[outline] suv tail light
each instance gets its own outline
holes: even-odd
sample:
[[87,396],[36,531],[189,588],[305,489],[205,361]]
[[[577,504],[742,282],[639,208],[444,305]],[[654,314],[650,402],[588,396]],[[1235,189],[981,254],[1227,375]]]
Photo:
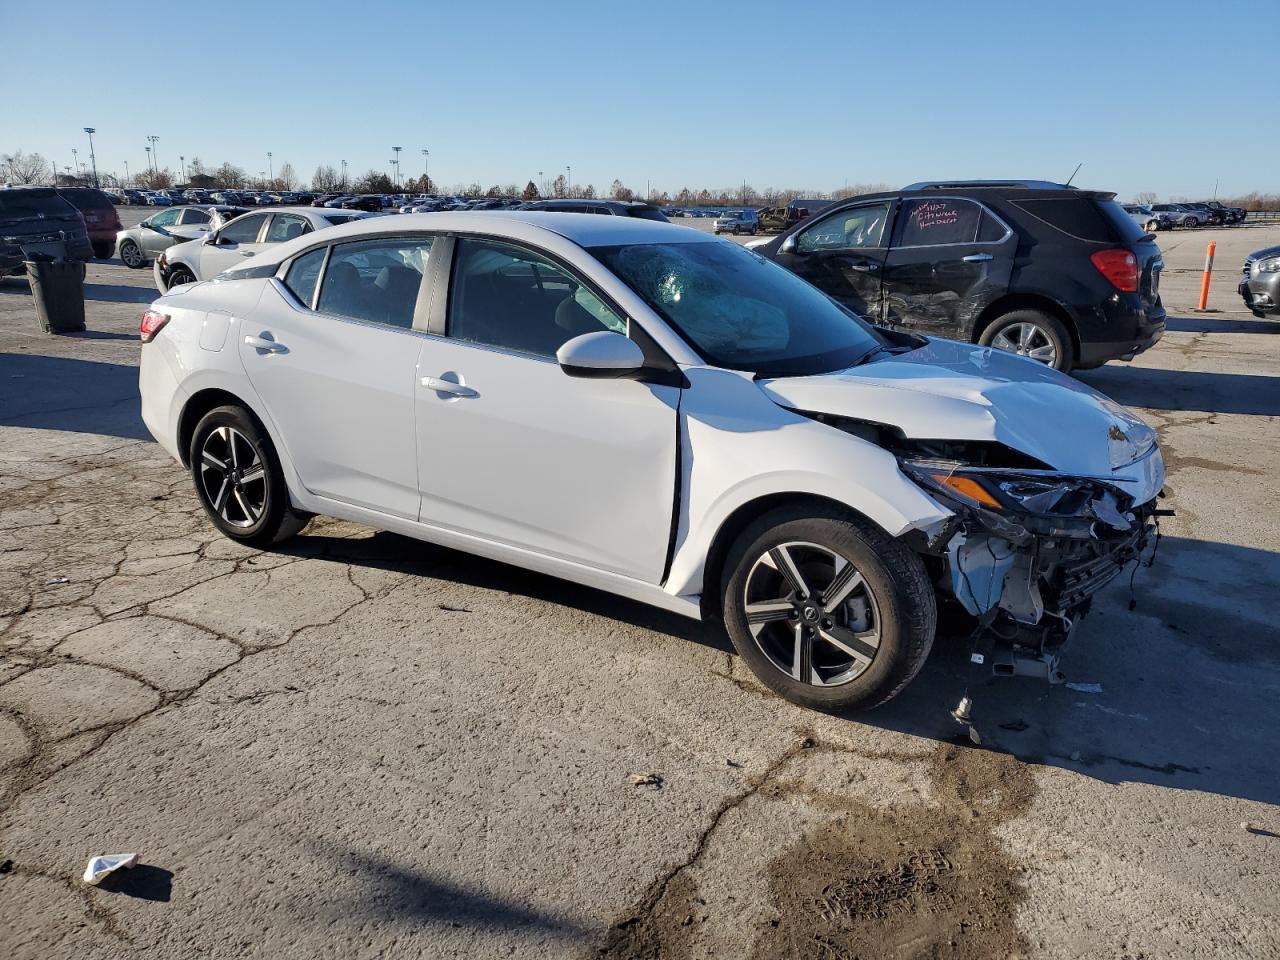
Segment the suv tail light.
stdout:
[[151,341],[170,320],[170,316],[156,311],[148,310],[143,314],[140,325],[140,334],[141,342],[145,344]]
[[1090,259],[1099,272],[1114,286],[1122,292],[1137,292],[1139,279],[1136,256],[1127,249],[1105,249],[1092,254]]

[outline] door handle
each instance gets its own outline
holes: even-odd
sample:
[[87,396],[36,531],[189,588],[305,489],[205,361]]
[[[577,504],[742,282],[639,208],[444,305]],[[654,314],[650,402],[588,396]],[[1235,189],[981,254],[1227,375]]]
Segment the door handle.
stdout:
[[986,253],[970,254],[962,258],[962,261],[971,263],[989,261],[993,259],[993,255]]
[[422,386],[439,393],[443,393],[462,398],[474,398],[479,396],[477,391],[456,382],[434,377],[423,377],[420,382]]
[[266,336],[258,336],[246,335],[244,338],[244,343],[249,346],[261,351],[272,354],[280,354],[289,352],[285,346]]
[[242,257],[250,257],[255,255],[253,251],[240,252]]
[[849,265],[850,269],[859,272],[873,272],[878,269],[878,265],[871,263],[854,263]]

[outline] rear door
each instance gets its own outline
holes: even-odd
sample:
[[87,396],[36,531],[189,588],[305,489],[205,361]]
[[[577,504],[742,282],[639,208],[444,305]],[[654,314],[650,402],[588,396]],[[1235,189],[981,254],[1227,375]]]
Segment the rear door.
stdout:
[[869,321],[877,324],[883,321],[883,303],[881,280],[894,205],[892,200],[880,200],[843,208],[817,220],[794,235],[794,244],[786,251],[776,254],[777,261]]
[[884,319],[888,326],[909,328],[933,335],[967,339],[981,310],[1008,290],[1018,237],[993,211],[970,199],[933,196],[902,199],[883,273]]

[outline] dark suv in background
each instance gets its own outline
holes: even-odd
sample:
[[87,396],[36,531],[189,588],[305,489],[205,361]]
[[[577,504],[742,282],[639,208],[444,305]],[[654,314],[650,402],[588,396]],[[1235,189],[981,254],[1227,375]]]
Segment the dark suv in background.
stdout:
[[84,220],[95,257],[105,259],[113,255],[118,234],[123,228],[116,208],[107,195],[98,189],[87,187],[58,187],[57,192],[80,212]]
[[74,259],[91,260],[94,253],[80,212],[50,187],[13,187],[0,189],[0,277],[24,273],[24,252],[40,252],[58,255],[64,253]]
[[1165,329],[1165,313],[1157,290],[1163,262],[1157,244],[1115,203],[1113,193],[1077,189],[1043,181],[917,183],[895,192],[860,196],[834,204],[754,250],[782,264],[873,323],[992,346],[1025,355],[1065,371],[1098,366],[1113,358],[1129,359],[1158,342]]

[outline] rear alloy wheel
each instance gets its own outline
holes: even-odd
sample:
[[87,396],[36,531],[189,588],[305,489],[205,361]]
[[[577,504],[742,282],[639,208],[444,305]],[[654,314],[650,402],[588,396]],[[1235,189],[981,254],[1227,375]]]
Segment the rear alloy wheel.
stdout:
[[1012,311],[999,317],[983,330],[979,343],[1032,359],[1068,373],[1073,367],[1073,348],[1071,338],[1060,321],[1041,311],[1028,309]]
[[133,269],[141,269],[145,264],[146,260],[139,246],[133,240],[125,240],[120,247],[120,256],[125,265]]
[[196,278],[189,268],[182,265],[178,265],[171,269],[168,279],[168,289],[172,289],[175,287],[196,282]]
[[874,527],[834,510],[783,508],[765,515],[742,534],[729,556],[729,577],[723,598],[725,626],[740,656],[765,685],[794,703],[825,710],[867,709],[888,700],[913,678],[929,653],[936,623],[935,597],[922,563],[913,552]]
[[208,516],[219,530],[232,539],[257,547],[264,547],[295,534],[306,524],[310,516],[293,510],[278,459],[269,438],[247,411],[237,406],[224,406],[213,409],[201,419],[193,433],[189,455],[196,492]]

